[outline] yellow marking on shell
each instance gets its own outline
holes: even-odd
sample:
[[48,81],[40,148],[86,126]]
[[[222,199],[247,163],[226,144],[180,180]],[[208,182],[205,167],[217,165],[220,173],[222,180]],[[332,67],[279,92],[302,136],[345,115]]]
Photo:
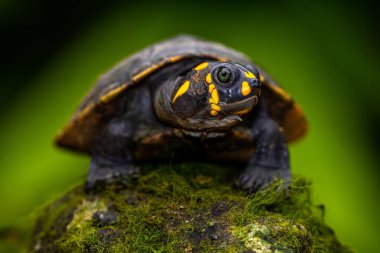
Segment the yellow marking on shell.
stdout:
[[211,92],[215,89],[215,85],[214,84],[210,84],[209,87],[209,93],[213,93]]
[[245,76],[248,78],[256,78],[256,77],[252,72],[248,71],[249,72],[245,72]]
[[137,82],[139,81],[144,77],[148,75],[156,70],[157,70],[165,64],[160,63],[162,64],[158,64],[144,70],[137,74],[132,78],[132,82]]
[[243,96],[246,96],[250,94],[251,92],[251,88],[248,83],[247,81],[243,81],[242,84],[241,91]]
[[215,104],[211,104],[211,108],[216,111],[220,111],[221,109],[221,107],[220,106]]
[[180,55],[178,56],[174,56],[170,58],[169,59],[170,62],[173,63],[178,61],[184,58],[185,57]]
[[219,102],[219,95],[217,89],[213,89],[211,95],[211,99],[213,102],[211,103],[218,104]]
[[261,83],[265,82],[266,79],[264,75],[260,75],[260,81]]
[[206,77],[206,81],[209,85],[210,83],[211,85],[212,81],[211,73],[208,73]]
[[212,116],[215,116],[219,113],[215,110],[211,110],[210,113]]
[[165,61],[163,61],[144,70],[137,74],[132,78],[132,82],[137,82],[141,80],[143,78],[164,66],[169,63],[174,63],[186,57],[184,56],[174,56],[170,58],[169,58]]
[[178,97],[179,97],[185,93],[188,89],[190,84],[190,81],[186,80],[188,81],[185,81],[181,87],[179,89],[175,95],[172,101],[172,103],[174,103]]
[[251,111],[252,107],[246,109],[244,109],[240,111],[233,113],[237,115],[242,115],[247,113]]
[[230,60],[227,58],[215,56],[212,56],[216,58],[215,59],[221,62],[226,62]]
[[81,111],[78,113],[77,118],[78,121],[84,121],[82,120],[89,116],[91,111],[92,112],[94,109],[96,105],[97,104],[90,104],[90,105],[86,107]]
[[273,84],[267,86],[274,91],[274,92],[278,94],[286,101],[292,100],[291,96],[287,93],[281,88]]
[[208,62],[204,62],[200,64],[195,67],[194,70],[198,70],[196,71],[206,68],[208,66]]
[[100,102],[104,104],[108,103],[110,101],[119,94],[127,88],[125,87],[127,86],[123,85],[121,86],[109,91],[109,92],[99,98]]

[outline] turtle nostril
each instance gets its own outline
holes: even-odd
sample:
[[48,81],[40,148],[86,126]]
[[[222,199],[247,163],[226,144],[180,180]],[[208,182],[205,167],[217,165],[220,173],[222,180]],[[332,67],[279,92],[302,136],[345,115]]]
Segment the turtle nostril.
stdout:
[[251,81],[251,87],[253,87],[257,88],[261,86],[259,80],[257,79],[255,79]]

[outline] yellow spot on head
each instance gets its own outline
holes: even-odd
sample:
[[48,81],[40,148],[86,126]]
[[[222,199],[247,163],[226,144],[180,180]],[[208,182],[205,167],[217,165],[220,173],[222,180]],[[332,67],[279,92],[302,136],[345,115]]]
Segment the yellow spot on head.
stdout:
[[214,104],[218,104],[219,102],[219,95],[217,89],[213,89],[211,95],[211,100],[212,100]]
[[[209,89],[209,93],[211,93],[211,97],[209,100],[209,101],[211,108],[210,114],[213,116],[216,116],[221,109],[222,108],[218,105],[217,105],[219,102],[219,95],[217,90],[214,84],[211,83],[211,79],[210,81]],[[206,80],[207,82],[207,78],[206,76]],[[208,75],[210,75],[209,73]],[[211,78],[211,76],[209,77]]]
[[190,83],[190,81],[185,81],[181,87],[179,89],[175,95],[172,102],[173,104],[177,98],[182,95],[188,90]]
[[213,93],[211,92],[215,89],[215,85],[214,84],[210,84],[209,87],[209,93]]
[[245,96],[246,96],[250,94],[251,93],[251,89],[247,81],[243,81],[242,84],[241,91],[244,97]]
[[211,108],[216,111],[220,111],[221,109],[221,107],[215,104],[211,104]]
[[204,62],[200,64],[195,67],[194,70],[198,70],[196,71],[206,68],[208,66],[208,62]]
[[211,84],[212,80],[211,73],[208,73],[206,77],[206,82],[209,84]]
[[213,110],[211,110],[210,113],[211,115],[215,116],[219,113],[217,111]]
[[245,76],[248,78],[256,78],[256,77],[252,72],[248,71],[249,72],[245,72]]

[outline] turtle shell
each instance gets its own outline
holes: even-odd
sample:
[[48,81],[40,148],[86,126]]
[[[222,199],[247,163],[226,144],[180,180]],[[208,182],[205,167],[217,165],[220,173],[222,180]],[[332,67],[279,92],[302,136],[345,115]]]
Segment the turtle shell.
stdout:
[[[181,35],[153,45],[142,50],[134,54],[118,64],[100,78],[81,104],[79,108],[70,121],[58,135],[55,140],[56,144],[63,147],[83,152],[90,152],[95,138],[104,123],[116,113],[115,102],[120,97],[131,87],[138,85],[145,78],[151,74],[169,65],[188,59],[199,58],[205,60],[230,61],[239,63],[243,65],[252,63],[245,55],[221,44],[202,40],[192,36]],[[307,123],[303,112],[298,104],[292,99],[290,95],[277,84],[263,71],[259,69],[263,90],[263,95],[268,97],[269,105],[269,113],[280,125],[283,129],[288,142],[294,141],[302,137],[307,132]]]

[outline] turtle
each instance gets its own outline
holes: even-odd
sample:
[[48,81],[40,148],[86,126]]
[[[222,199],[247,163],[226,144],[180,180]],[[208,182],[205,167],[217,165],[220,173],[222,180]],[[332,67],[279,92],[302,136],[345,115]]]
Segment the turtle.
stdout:
[[275,179],[290,180],[290,170],[288,144],[298,140],[307,133],[307,122],[303,111],[297,102],[261,68],[242,53],[216,42],[209,41],[190,35],[179,35],[154,44],[132,55],[119,63],[99,78],[92,90],[88,93],[72,118],[56,137],[55,142],[58,146],[92,155],[85,186],[88,191],[96,186],[140,175],[141,162],[180,162],[190,160],[241,164],[242,171],[239,177],[235,180],[238,187],[252,193],[264,188]]

